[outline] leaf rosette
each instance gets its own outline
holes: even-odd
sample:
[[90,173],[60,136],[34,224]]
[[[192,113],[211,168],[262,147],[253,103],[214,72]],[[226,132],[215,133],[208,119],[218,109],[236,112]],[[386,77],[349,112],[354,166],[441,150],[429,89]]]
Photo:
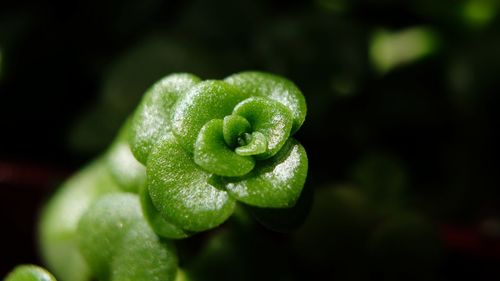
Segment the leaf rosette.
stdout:
[[221,225],[233,212],[237,201],[258,208],[284,209],[293,207],[300,196],[307,174],[307,158],[305,150],[292,136],[304,122],[306,111],[305,99],[299,89],[290,81],[278,76],[259,72],[244,72],[230,76],[223,80],[202,80],[190,74],[175,74],[165,77],[148,90],[132,118],[129,134],[129,144],[135,158],[146,166],[147,180],[140,192],[143,208],[150,223],[157,234],[170,238],[180,238]]

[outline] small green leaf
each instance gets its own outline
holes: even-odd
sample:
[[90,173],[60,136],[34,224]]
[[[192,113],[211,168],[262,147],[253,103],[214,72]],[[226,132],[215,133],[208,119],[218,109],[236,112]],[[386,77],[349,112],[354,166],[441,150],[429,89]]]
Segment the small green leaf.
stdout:
[[230,149],[225,142],[223,132],[223,120],[219,119],[213,119],[205,124],[201,129],[195,145],[194,156],[194,162],[207,171],[222,176],[241,176],[246,174],[254,168],[255,160],[251,157],[239,155]]
[[300,128],[305,119],[307,109],[305,99],[301,92],[294,83],[282,77],[267,73],[261,72],[250,71],[236,74],[227,77],[224,81],[236,87],[243,92],[248,93],[252,96],[257,96],[272,99],[281,103],[291,111],[293,115],[293,123],[291,131],[292,135]]
[[248,142],[246,145],[242,146],[236,148],[235,151],[238,155],[245,156],[256,155],[260,155],[264,154],[267,150],[268,144],[266,136],[265,136],[261,133],[257,131],[251,134],[247,134],[248,136]]
[[143,211],[144,215],[149,223],[151,227],[157,235],[167,238],[172,239],[178,239],[185,238],[191,235],[191,233],[180,228],[169,222],[164,218],[160,214],[154,206],[150,197],[149,192],[146,186],[141,187],[140,196],[141,204]]
[[265,159],[273,156],[280,150],[290,135],[293,120],[291,112],[282,104],[273,100],[259,97],[253,97],[243,101],[236,106],[233,112],[234,115],[238,115],[244,117],[252,125],[252,131],[262,133],[267,141],[267,150],[263,153],[255,156],[260,159]]
[[194,231],[203,231],[218,226],[228,218],[232,213],[236,202],[220,187],[212,185],[211,175],[196,165],[191,156],[177,142],[172,135],[159,142],[152,152],[147,164],[148,170],[148,187],[153,204],[164,218],[183,229]]
[[5,277],[4,281],[56,281],[55,277],[46,270],[38,266],[32,265],[19,265]]
[[133,116],[131,128],[130,143],[133,154],[141,163],[145,164],[151,150],[154,145],[161,137],[170,132],[171,128],[171,117],[176,101],[191,87],[200,81],[199,77],[189,74],[173,74],[164,78],[155,84],[147,91],[140,104]]
[[202,127],[209,121],[213,119],[223,119],[226,115],[230,115],[237,103],[249,97],[247,93],[222,81],[209,80],[200,83],[191,88],[176,104],[172,122],[172,131],[179,141],[182,146],[189,152],[193,152],[195,142]]
[[253,206],[267,208],[290,208],[295,204],[300,195],[306,179],[308,166],[307,157],[305,150],[299,143],[292,138],[290,138],[279,153],[272,158],[259,162],[253,171],[243,177],[228,179],[226,183],[226,187],[231,196],[242,202]]
[[244,118],[240,116],[236,115],[229,115],[224,117],[223,124],[223,131],[224,139],[229,147],[234,148],[238,146],[238,139],[245,133],[250,132],[251,126],[249,122]]

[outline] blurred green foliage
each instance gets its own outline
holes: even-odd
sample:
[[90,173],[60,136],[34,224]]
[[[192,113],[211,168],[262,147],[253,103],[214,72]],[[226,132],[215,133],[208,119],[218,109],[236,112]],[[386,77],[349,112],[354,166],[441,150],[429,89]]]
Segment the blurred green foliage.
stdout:
[[419,27],[413,27],[413,28],[393,33],[382,30],[374,33],[370,47],[370,54],[373,65],[380,73],[384,73],[402,64],[407,64],[423,58],[436,51],[437,37],[430,30]]

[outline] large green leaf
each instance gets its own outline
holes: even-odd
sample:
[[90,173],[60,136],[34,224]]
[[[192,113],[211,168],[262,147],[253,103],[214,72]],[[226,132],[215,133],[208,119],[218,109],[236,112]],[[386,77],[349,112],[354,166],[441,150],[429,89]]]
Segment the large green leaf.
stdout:
[[152,201],[154,205],[164,218],[183,229],[194,231],[203,231],[217,226],[226,220],[233,212],[235,202],[210,174],[201,169],[193,160],[191,155],[171,136],[159,142],[152,152],[147,164],[148,170],[147,183]]
[[145,164],[149,154],[154,144],[163,136],[171,130],[171,117],[174,106],[179,97],[183,95],[188,89],[200,81],[199,77],[189,74],[173,74],[164,78],[152,86],[145,95],[133,116],[131,128],[130,143],[134,155],[141,163]]

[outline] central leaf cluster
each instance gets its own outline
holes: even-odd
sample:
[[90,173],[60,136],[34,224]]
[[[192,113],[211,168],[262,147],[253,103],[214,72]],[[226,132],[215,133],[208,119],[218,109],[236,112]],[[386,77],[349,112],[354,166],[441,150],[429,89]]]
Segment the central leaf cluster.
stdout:
[[213,119],[207,122],[201,129],[194,145],[194,161],[207,171],[222,176],[233,177],[246,175],[254,168],[256,160],[266,159],[275,155],[281,148],[289,136],[292,125],[291,111],[278,102],[258,97],[253,97],[244,100],[235,106],[232,114],[220,119]]
[[243,72],[221,80],[200,81],[198,77],[188,74],[176,74],[168,76],[157,83],[147,92],[131,121],[129,143],[135,158],[147,168],[147,183],[141,191],[142,204],[149,222],[158,234],[170,238],[183,238],[195,232],[213,228],[226,220],[233,212],[237,201],[253,206],[267,208],[292,208],[301,193],[307,173],[307,158],[304,148],[290,136],[299,129],[305,119],[306,105],[300,90],[291,82],[281,77],[259,72]]

